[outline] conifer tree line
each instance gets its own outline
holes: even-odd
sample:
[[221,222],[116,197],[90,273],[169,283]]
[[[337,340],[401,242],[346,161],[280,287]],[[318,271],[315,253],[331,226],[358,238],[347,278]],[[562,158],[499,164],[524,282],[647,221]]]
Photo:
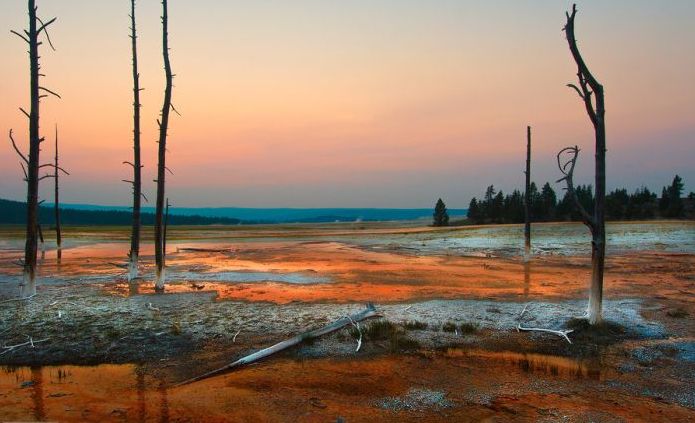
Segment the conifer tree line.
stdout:
[[[614,190],[606,196],[606,218],[612,220],[633,220],[659,218],[695,218],[695,192],[684,196],[684,182],[677,174],[670,185],[663,187],[661,197],[644,186],[631,193],[624,188]],[[510,194],[505,195],[502,191],[498,191],[491,184],[486,190],[484,195],[479,201],[475,196],[470,202],[468,210],[468,220],[474,224],[497,223],[523,223],[525,194],[516,189]],[[534,181],[530,187],[531,219],[536,222],[557,221],[581,221],[581,217],[576,209],[568,192],[560,199],[550,184],[545,182],[540,191]],[[593,213],[594,195],[592,185],[579,185],[574,188],[579,201],[589,213]]]

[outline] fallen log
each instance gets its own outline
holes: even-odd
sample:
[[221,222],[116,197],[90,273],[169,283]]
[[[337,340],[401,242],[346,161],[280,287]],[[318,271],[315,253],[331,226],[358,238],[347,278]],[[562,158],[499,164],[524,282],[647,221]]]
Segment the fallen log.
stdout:
[[292,338],[273,345],[241,358],[232,363],[198,376],[185,380],[173,386],[177,387],[205,379],[225,371],[237,368],[260,360],[271,355],[297,345],[305,341],[319,337],[333,332],[366,319],[382,316],[370,302],[364,310],[351,316],[347,316],[337,320],[330,324],[321,328],[302,333]]
[[201,248],[183,247],[179,247],[178,249],[177,247],[177,252],[229,252],[232,250],[229,248],[218,249],[208,248]]

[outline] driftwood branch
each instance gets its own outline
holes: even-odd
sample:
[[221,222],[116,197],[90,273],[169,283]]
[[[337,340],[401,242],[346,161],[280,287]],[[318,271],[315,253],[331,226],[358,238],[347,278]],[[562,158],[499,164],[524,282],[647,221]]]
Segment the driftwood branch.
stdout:
[[28,339],[29,340],[23,343],[12,345],[5,345],[2,347],[5,351],[0,352],[0,355],[2,355],[13,351],[19,348],[26,346],[30,346],[34,349],[36,343],[44,342],[49,340],[49,338],[47,338],[39,340],[33,340],[33,338],[29,336],[25,335]]
[[178,247],[176,252],[228,252],[231,250],[228,248],[218,249],[206,248],[202,248],[182,247]]
[[542,328],[528,327],[522,327],[521,320],[528,307],[528,304],[526,304],[519,317],[519,322],[517,326],[517,331],[534,331],[539,332],[550,333],[564,338],[568,343],[573,344],[567,335],[574,330],[555,330]]
[[241,358],[232,363],[199,376],[194,377],[179,383],[174,386],[179,386],[188,384],[205,379],[225,371],[237,368],[260,360],[271,355],[297,345],[305,341],[319,337],[333,332],[366,319],[377,317],[381,317],[381,315],[372,304],[368,304],[365,310],[350,316],[344,317],[324,327],[303,333],[296,336]]

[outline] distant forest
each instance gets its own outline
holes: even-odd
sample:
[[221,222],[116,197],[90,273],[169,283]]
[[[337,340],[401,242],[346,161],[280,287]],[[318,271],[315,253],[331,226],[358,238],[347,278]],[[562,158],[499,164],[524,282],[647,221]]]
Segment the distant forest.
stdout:
[[[631,194],[625,189],[617,189],[606,195],[606,220],[632,220],[662,218],[678,219],[683,218],[695,219],[695,193],[691,192],[686,198],[683,191],[684,185],[682,179],[676,174],[670,186],[664,186],[660,197],[645,187],[640,188]],[[496,191],[493,185],[489,185],[481,201],[474,197],[469,204],[468,220],[473,224],[496,223],[523,223],[525,218],[524,207],[525,195],[517,189],[507,196],[501,191]],[[567,191],[560,201],[549,183],[545,183],[539,192],[536,183],[531,183],[530,191],[531,205],[531,221],[582,221]],[[579,201],[589,213],[593,213],[594,198],[591,185],[578,185],[575,189]]]
[[[130,225],[132,221],[132,213],[128,211],[79,210],[66,208],[61,208],[61,223],[71,225]],[[8,200],[0,199],[0,224],[26,224],[26,203]],[[169,219],[169,225],[207,225],[220,224],[229,225],[242,223],[240,219],[219,217],[208,217],[193,215],[178,215],[170,214]],[[39,223],[43,225],[51,225],[55,224],[54,212],[52,207],[39,206]],[[154,213],[141,213],[141,220],[143,225],[154,225]]]

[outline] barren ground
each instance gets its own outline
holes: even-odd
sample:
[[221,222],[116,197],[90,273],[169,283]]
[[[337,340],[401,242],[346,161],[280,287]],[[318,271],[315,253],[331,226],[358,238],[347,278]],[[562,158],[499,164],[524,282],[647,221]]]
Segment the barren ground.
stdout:
[[[167,293],[157,296],[152,289],[152,252],[146,232],[142,261],[143,280],[128,284],[119,265],[124,263],[127,247],[127,228],[68,228],[62,263],[57,264],[50,238],[41,264],[38,296],[26,301],[8,301],[16,295],[20,269],[12,263],[22,256],[22,230],[17,227],[0,227],[0,341],[6,346],[36,341],[14,349],[0,349],[0,420],[119,421],[336,421],[340,416],[346,421],[480,421],[693,421],[695,412],[695,222],[611,223],[605,290],[606,326],[595,332],[578,325],[570,336],[572,344],[552,334],[517,332],[517,325],[561,329],[583,313],[589,276],[589,236],[580,224],[539,224],[534,226],[534,258],[529,265],[521,261],[522,228],[515,225],[437,229],[408,224],[381,223],[183,228],[170,229]],[[190,385],[173,387],[173,383],[226,364],[245,354],[363,309],[365,302],[373,302],[385,317],[361,324],[364,337],[361,351],[355,352],[357,332],[348,328],[239,370]]]

